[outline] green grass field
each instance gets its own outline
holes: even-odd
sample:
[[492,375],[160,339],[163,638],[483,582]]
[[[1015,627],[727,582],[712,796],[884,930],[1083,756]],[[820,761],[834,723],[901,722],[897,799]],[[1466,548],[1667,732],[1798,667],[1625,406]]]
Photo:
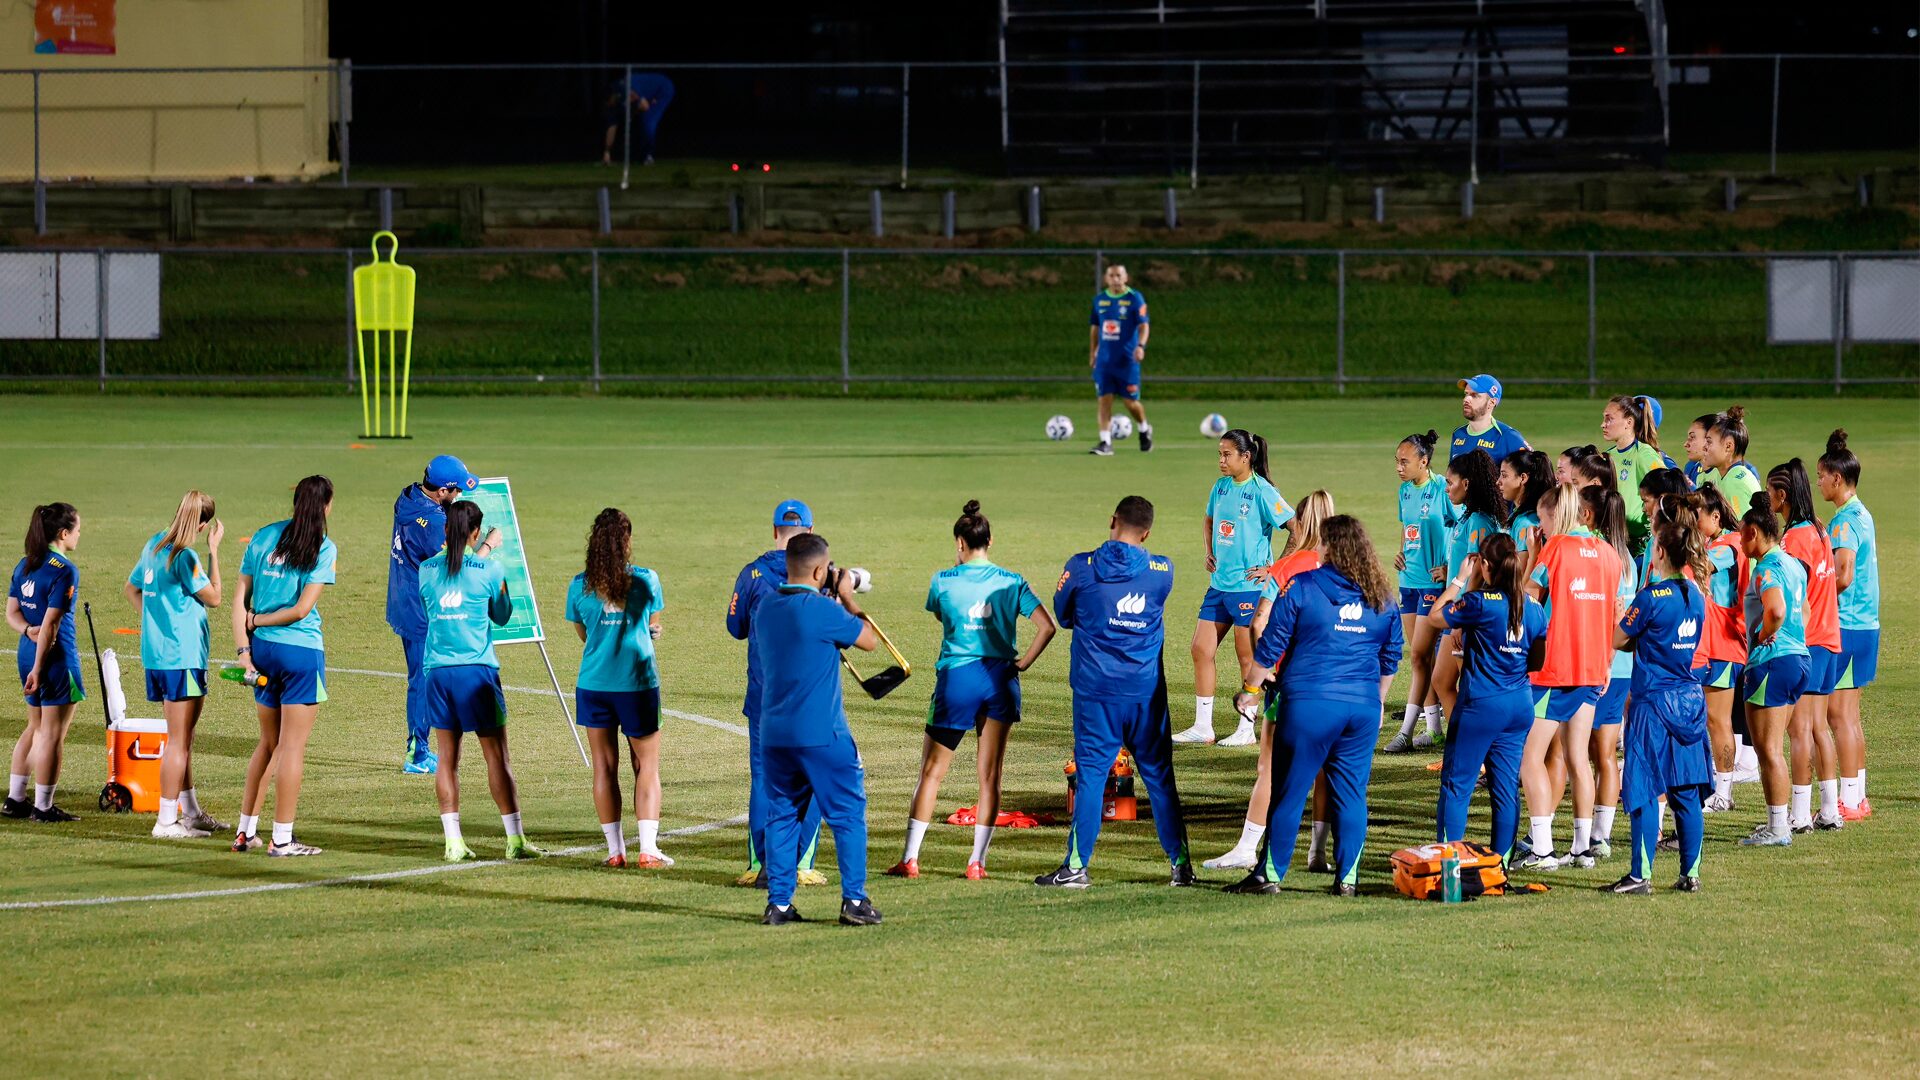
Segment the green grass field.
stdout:
[[[335,479],[340,581],[321,602],[334,675],[309,754],[299,833],[326,855],[281,862],[147,837],[152,820],[92,811],[105,771],[98,689],[74,722],[61,801],[86,816],[65,828],[0,821],[4,903],[190,894],[181,900],[0,910],[13,973],[0,990],[0,1034],[20,1075],[726,1072],[779,1075],[1414,1073],[1504,1066],[1546,1075],[1904,1075],[1920,1052],[1914,798],[1920,511],[1895,469],[1920,449],[1912,401],[1752,400],[1755,463],[1814,456],[1836,423],[1852,431],[1882,539],[1886,629],[1880,681],[1866,697],[1875,819],[1773,851],[1734,846],[1760,813],[1757,787],[1739,787],[1740,812],[1709,819],[1703,894],[1614,899],[1590,889],[1621,874],[1623,859],[1551,877],[1552,893],[1445,908],[1392,894],[1386,855],[1430,836],[1435,780],[1424,757],[1377,759],[1360,901],[1338,901],[1302,871],[1273,899],[1169,888],[1149,822],[1108,827],[1085,894],[1040,893],[1025,881],[1061,861],[1065,828],[1000,832],[987,883],[960,880],[971,830],[935,825],[918,882],[874,878],[882,928],[759,927],[762,894],[731,886],[744,857],[744,814],[746,746],[736,724],[745,651],[722,628],[733,573],[767,545],[767,510],[788,494],[810,499],[839,560],[875,571],[869,608],[922,670],[883,702],[847,699],[868,769],[873,873],[897,858],[938,638],[922,606],[927,575],[951,562],[950,524],[965,498],[979,497],[995,523],[997,559],[1046,590],[1066,556],[1099,543],[1118,497],[1144,493],[1161,508],[1153,545],[1179,567],[1167,650],[1177,722],[1191,700],[1185,645],[1204,582],[1192,527],[1216,467],[1196,422],[1209,409],[1274,438],[1276,483],[1291,499],[1322,486],[1384,538],[1393,530],[1391,450],[1402,433],[1458,423],[1451,392],[1421,400],[1252,404],[1225,397],[1155,406],[1161,446],[1102,460],[1040,436],[1053,411],[1091,423],[1087,401],[984,403],[439,398],[418,403],[412,443],[350,448],[359,416],[352,400],[5,397],[0,522],[20,524],[36,501],[73,500],[85,520],[77,559],[104,643],[138,659],[119,582],[188,485],[215,492],[230,533],[223,568],[234,582],[243,535],[284,514],[293,480],[317,470]],[[660,658],[667,707],[718,722],[667,721],[665,830],[700,830],[663,841],[680,864],[668,872],[604,872],[586,777],[552,696],[510,694],[513,756],[534,841],[585,854],[444,873],[431,782],[399,773],[403,723],[398,644],[382,621],[390,503],[434,452],[457,452],[484,475],[511,475],[555,665],[569,687],[579,649],[558,611],[593,513],[611,503],[633,514],[636,560],[661,572],[668,598]],[[1009,753],[1006,805],[1061,815],[1070,738],[1064,638],[1026,676],[1027,713]],[[1196,859],[1220,853],[1237,837],[1255,752],[1207,748],[1177,754]],[[199,737],[199,787],[212,811],[231,821],[256,726],[243,690],[216,682]],[[1512,396],[1501,414],[1550,450],[1596,438],[1599,405]],[[467,837],[484,856],[500,853],[500,831],[479,775],[466,777]],[[533,647],[503,648],[504,682],[534,689],[547,680]],[[972,751],[962,749],[940,812],[972,802]],[[836,889],[802,890],[801,911],[830,918]],[[1667,399],[1668,417],[1689,417],[1725,401]],[[9,744],[21,721],[16,707],[0,723]]]

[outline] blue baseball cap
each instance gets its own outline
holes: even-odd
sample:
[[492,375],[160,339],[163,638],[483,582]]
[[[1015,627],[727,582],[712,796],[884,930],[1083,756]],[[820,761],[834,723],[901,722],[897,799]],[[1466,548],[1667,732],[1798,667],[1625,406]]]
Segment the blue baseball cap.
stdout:
[[1652,422],[1653,427],[1657,429],[1661,424],[1663,413],[1662,407],[1659,400],[1649,395],[1638,395],[1637,400],[1642,402]]
[[434,488],[455,487],[466,493],[477,488],[478,480],[459,458],[449,455],[440,455],[432,459],[426,467],[424,478],[425,487]]
[[1499,381],[1489,374],[1482,373],[1459,381],[1458,385],[1463,390],[1475,393],[1487,394],[1497,403],[1502,398],[1502,387]]
[[774,510],[772,522],[776,527],[785,526],[790,527],[795,525],[806,528],[813,528],[813,518],[810,508],[802,501],[795,499],[787,499],[778,504]]

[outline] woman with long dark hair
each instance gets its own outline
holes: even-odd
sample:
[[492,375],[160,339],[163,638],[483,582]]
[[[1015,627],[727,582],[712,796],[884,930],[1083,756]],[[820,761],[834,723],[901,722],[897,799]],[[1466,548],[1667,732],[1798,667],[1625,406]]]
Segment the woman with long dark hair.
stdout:
[[1538,507],[1541,496],[1554,485],[1553,464],[1544,452],[1528,449],[1512,452],[1500,464],[1498,480],[1502,498],[1512,507],[1506,530],[1515,545],[1520,575],[1523,583],[1531,570],[1534,559],[1544,541]]
[[[1577,768],[1583,775],[1590,766],[1594,785],[1593,817],[1585,849],[1576,845],[1573,850],[1578,865],[1592,865],[1579,857],[1583,849],[1593,860],[1611,857],[1610,839],[1618,807],[1621,777],[1617,754],[1632,680],[1633,654],[1616,650],[1611,653],[1609,679],[1595,705],[1592,730],[1583,755],[1569,742],[1567,760],[1570,777]],[[1617,490],[1597,484],[1581,489],[1583,524],[1610,545],[1621,563],[1613,618],[1617,621],[1628,610],[1639,584],[1638,563],[1631,549],[1626,505]],[[1576,835],[1579,830],[1579,819],[1576,815]]]
[[[631,564],[632,523],[623,511],[609,507],[599,512],[588,535],[584,570],[569,583],[565,614],[584,644],[576,685],[576,723],[587,730],[593,768],[593,798],[608,849],[607,867],[669,868],[675,861],[658,848],[662,798],[660,776],[660,690],[654,642],[660,634],[664,597],[659,577],[653,570]],[[633,775],[638,852],[629,856],[622,824],[619,738],[625,736]]]
[[1402,541],[1394,562],[1398,580],[1403,636],[1409,647],[1410,686],[1399,730],[1384,749],[1389,753],[1404,753],[1413,749],[1416,725],[1426,721],[1426,745],[1439,730],[1439,705],[1430,688],[1437,632],[1425,624],[1425,615],[1432,607],[1445,580],[1453,513],[1445,478],[1431,469],[1431,457],[1439,436],[1431,429],[1404,437],[1395,450],[1396,472],[1400,479],[1397,498]]
[[247,766],[240,818],[231,850],[244,853],[262,845],[257,833],[269,766],[274,768],[275,807],[268,855],[279,857],[318,855],[322,849],[295,840],[294,824],[303,777],[306,745],[316,719],[318,704],[326,700],[322,617],[316,606],[324,587],[335,583],[336,546],[327,534],[334,487],[324,475],[304,477],[295,487],[292,516],[256,530],[243,556],[239,585],[231,613],[235,647],[253,684],[261,735]]
[[[1449,580],[1460,575],[1464,563],[1486,537],[1504,530],[1507,512],[1500,491],[1493,462],[1484,450],[1477,449],[1448,463],[1447,488],[1455,519],[1450,538],[1447,571]],[[1443,639],[1435,664],[1433,683],[1442,710],[1450,717],[1455,707],[1460,662],[1462,657],[1458,633],[1451,633]],[[1423,736],[1414,737],[1412,749],[1428,748],[1439,743],[1439,732],[1431,729]],[[1438,602],[1428,612],[1430,626],[1432,613]]]
[[[1807,570],[1806,642],[1809,658],[1808,684],[1795,706],[1789,725],[1791,780],[1790,828],[1797,834],[1842,828],[1843,822],[1839,812],[1839,761],[1828,713],[1828,701],[1839,676],[1841,643],[1834,553],[1829,534],[1815,514],[1813,490],[1802,460],[1796,457],[1771,469],[1767,478],[1771,508],[1786,521],[1780,545]],[[1820,812],[1816,819],[1812,809],[1813,784],[1817,775],[1820,788]]]
[[1699,501],[1695,524],[1705,548],[1710,570],[1704,586],[1705,619],[1699,651],[1708,660],[1701,674],[1705,699],[1709,744],[1714,764],[1714,789],[1702,809],[1708,814],[1735,810],[1732,791],[1737,755],[1734,715],[1748,653],[1745,605],[1750,569],[1738,526],[1739,517],[1715,484],[1703,482],[1694,494]]
[[1734,405],[1716,416],[1706,432],[1702,447],[1702,469],[1696,477],[1696,484],[1712,483],[1721,491],[1731,505],[1744,514],[1752,495],[1764,491],[1765,485],[1755,468],[1744,459],[1750,437],[1743,406]]
[[1840,765],[1840,813],[1843,820],[1863,820],[1873,812],[1866,796],[1864,732],[1861,721],[1861,691],[1876,679],[1880,639],[1880,592],[1875,521],[1857,494],[1862,468],[1858,457],[1849,449],[1846,429],[1834,429],[1816,468],[1821,496],[1837,508],[1830,523],[1841,642],[1840,671],[1829,704],[1829,716]]
[[[20,636],[16,650],[17,669],[23,686],[28,715],[27,724],[13,751],[8,795],[3,810],[6,817],[29,818],[36,823],[60,823],[77,819],[54,803],[67,732],[77,706],[85,698],[73,616],[80,576],[71,558],[80,538],[81,516],[72,504],[58,502],[34,507],[25,537],[23,558],[13,568],[8,595],[7,623]],[[33,789],[30,802],[26,791],[30,781]]]
[[1667,466],[1660,451],[1656,423],[1650,399],[1643,396],[1617,395],[1608,400],[1603,409],[1601,434],[1611,445],[1609,456],[1614,467],[1617,489],[1625,507],[1630,549],[1636,558],[1646,550],[1650,524],[1639,496],[1642,481],[1651,473]]
[[1781,547],[1782,529],[1766,493],[1756,492],[1742,521],[1741,540],[1752,566],[1751,585],[1746,598],[1750,657],[1744,673],[1748,725],[1759,760],[1761,783],[1767,806],[1767,819],[1740,843],[1745,846],[1789,846],[1792,841],[1789,810],[1790,772],[1781,747],[1793,709],[1807,684],[1809,665],[1806,631],[1807,574],[1801,563]]

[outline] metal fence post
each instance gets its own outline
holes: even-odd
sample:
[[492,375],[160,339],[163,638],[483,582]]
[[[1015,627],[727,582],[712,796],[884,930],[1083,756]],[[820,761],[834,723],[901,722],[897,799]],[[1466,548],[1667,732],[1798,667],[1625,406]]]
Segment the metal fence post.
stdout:
[[350,149],[351,93],[351,59],[341,59],[337,69],[337,106],[339,114],[337,125],[337,139],[341,170],[341,186],[348,186],[350,178]]
[[902,64],[901,77],[901,153],[900,186],[904,191],[908,182],[909,136],[910,130],[909,112],[910,104],[910,64]]
[[104,393],[108,377],[107,344],[108,320],[108,294],[107,253],[103,248],[96,251],[96,326],[98,345],[98,368],[99,390]]
[[1480,99],[1479,82],[1479,43],[1477,33],[1475,37],[1470,78],[1470,170],[1469,183],[1478,184],[1479,103]]
[[593,388],[596,394],[601,391],[602,368],[601,349],[601,287],[599,250],[595,249],[590,254],[591,276],[591,348]]
[[1588,392],[1590,398],[1597,396],[1597,255],[1590,250],[1586,256],[1587,268],[1587,358]]
[[1773,61],[1772,84],[1772,97],[1770,125],[1769,175],[1777,175],[1777,161],[1781,64],[1781,55],[1775,54]]
[[45,189],[41,156],[42,151],[41,128],[41,72],[35,70],[32,75],[33,169],[34,181],[34,206],[36,235],[45,235],[47,231]]
[[1338,393],[1344,394],[1346,386],[1345,361],[1346,313],[1346,252],[1343,250],[1336,253],[1337,314],[1336,329],[1336,388]]
[[1094,253],[1093,267],[1094,273],[1094,288],[1097,294],[1104,286],[1104,251],[1097,248]]
[[998,26],[998,76],[1000,124],[1000,138],[1003,151],[1009,147],[1008,83],[1006,53],[1006,30],[1008,18],[1008,0],[1000,0]]
[[1833,263],[1831,308],[1834,348],[1833,392],[1837,396],[1841,393],[1844,380],[1844,353],[1847,330],[1846,305],[1846,255],[1838,255]]
[[1199,101],[1201,64],[1196,61],[1193,65],[1192,80],[1191,106],[1190,165],[1190,190],[1197,189],[1200,106]]
[[347,390],[351,391],[357,384],[354,362],[357,336],[355,326],[353,287],[353,252],[349,248],[345,253],[344,295],[345,325],[345,357]]
[[631,99],[632,91],[632,65],[625,65],[622,83],[616,95],[619,100],[622,120],[623,146],[622,169],[620,187],[623,191],[629,188],[631,159],[630,155],[631,141],[631,128],[633,120]]
[[843,393],[850,393],[849,311],[850,305],[850,255],[848,249],[842,248],[841,253],[841,280],[842,284],[840,312],[840,356]]

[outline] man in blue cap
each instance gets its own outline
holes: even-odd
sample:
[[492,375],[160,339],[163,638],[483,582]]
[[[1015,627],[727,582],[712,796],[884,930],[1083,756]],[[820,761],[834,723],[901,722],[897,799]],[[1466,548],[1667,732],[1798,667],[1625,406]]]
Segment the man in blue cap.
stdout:
[[1493,412],[1502,399],[1502,387],[1499,381],[1489,374],[1482,373],[1459,381],[1458,386],[1463,391],[1462,414],[1466,422],[1453,432],[1448,461],[1470,453],[1475,449],[1485,449],[1497,467],[1512,451],[1531,448],[1519,430],[1494,419]]
[[[737,640],[747,641],[747,686],[742,711],[748,722],[749,754],[749,864],[736,883],[747,887],[766,886],[766,834],[769,811],[760,731],[761,697],[765,664],[752,634],[754,615],[759,604],[788,580],[786,547],[791,537],[813,532],[814,522],[810,507],[798,499],[786,499],[773,509],[773,547],[740,570],[727,610],[726,625],[729,634]],[[814,866],[821,814],[817,801],[805,807],[801,821],[798,880],[801,885],[824,885],[827,879]]]
[[[445,506],[477,488],[479,481],[457,456],[439,455],[428,462],[421,481],[404,487],[394,503],[393,533],[391,541],[386,618],[391,629],[401,640],[407,671],[406,714],[408,738],[402,769],[403,773],[430,775],[438,770],[428,726],[422,660],[427,633],[426,615],[418,586],[419,564],[445,548]],[[496,528],[490,530],[474,553],[483,559],[501,547],[502,533]]]

